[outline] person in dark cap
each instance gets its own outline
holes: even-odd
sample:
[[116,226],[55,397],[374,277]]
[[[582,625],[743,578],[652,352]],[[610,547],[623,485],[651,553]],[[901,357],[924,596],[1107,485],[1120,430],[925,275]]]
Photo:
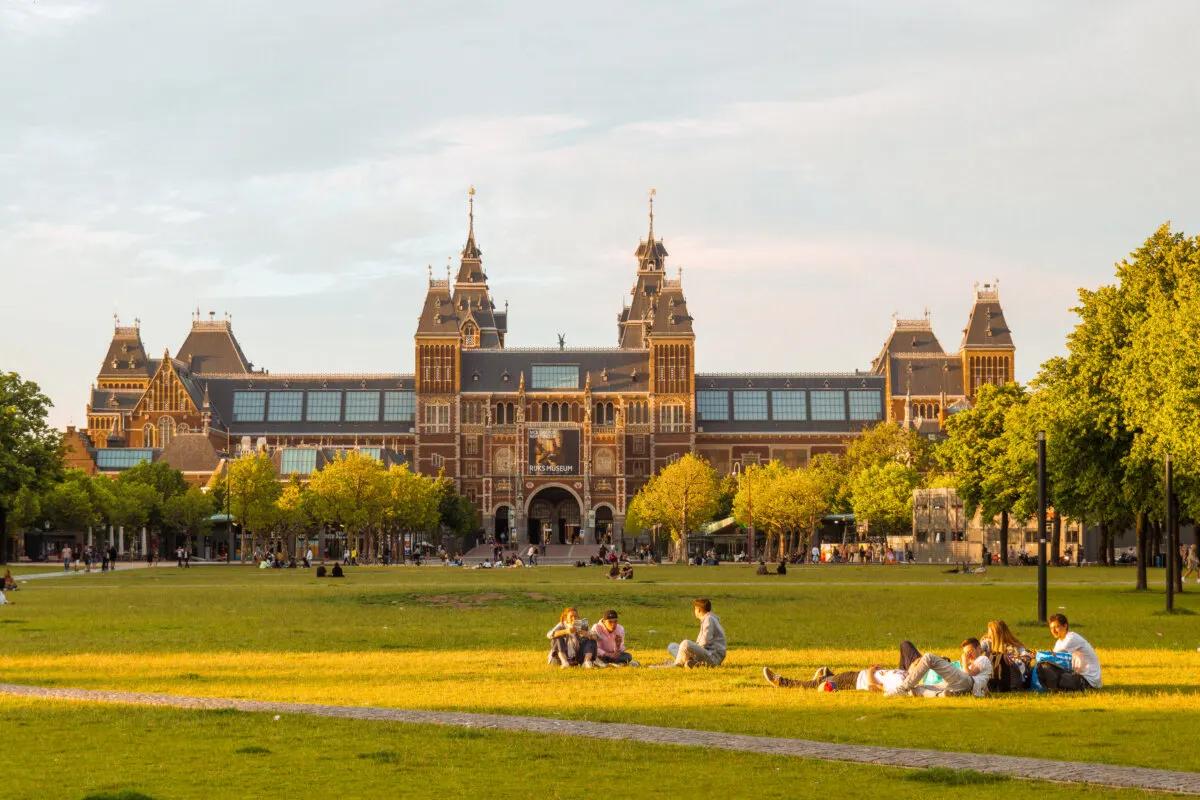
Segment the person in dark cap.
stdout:
[[625,648],[625,631],[618,621],[618,613],[612,609],[608,609],[602,616],[600,620],[591,628],[591,633],[596,643],[597,652],[596,657],[598,661],[612,665],[620,665],[639,666],[639,664]]

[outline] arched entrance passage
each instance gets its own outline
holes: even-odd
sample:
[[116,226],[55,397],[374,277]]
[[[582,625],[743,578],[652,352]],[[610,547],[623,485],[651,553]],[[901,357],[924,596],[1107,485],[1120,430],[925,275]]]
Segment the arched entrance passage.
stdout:
[[570,544],[578,538],[581,524],[581,503],[577,495],[565,486],[553,484],[545,487],[531,495],[527,504],[527,520],[529,540],[531,544]]
[[497,541],[507,545],[510,541],[510,533],[512,521],[511,516],[511,509],[507,506],[499,506],[496,510],[494,520],[494,532]]
[[612,544],[613,521],[614,517],[612,507],[607,504],[603,504],[596,507],[595,512],[595,525],[596,543]]

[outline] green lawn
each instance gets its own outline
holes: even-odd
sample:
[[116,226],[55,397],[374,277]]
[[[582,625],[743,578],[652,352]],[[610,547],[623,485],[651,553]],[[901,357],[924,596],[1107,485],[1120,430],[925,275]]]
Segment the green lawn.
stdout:
[[547,798],[600,797],[605,786],[621,798],[695,796],[828,799],[893,797],[960,798],[967,792],[1060,799],[1147,797],[1146,793],[1009,780],[977,773],[936,770],[905,770],[686,748],[462,729],[216,711],[205,712],[0,699],[0,715],[5,721],[5,798],[104,798],[178,800],[235,797],[278,798],[450,797]]
[[[760,678],[763,665],[806,676],[821,663],[837,669],[893,662],[897,642],[908,637],[924,649],[952,653],[963,636],[982,634],[988,618],[1004,618],[1028,644],[1049,647],[1050,637],[1036,622],[1035,568],[993,569],[983,576],[947,575],[938,567],[831,566],[795,569],[786,577],[757,577],[750,568],[637,567],[633,583],[608,582],[600,569],[546,568],[495,571],[405,567],[352,569],[344,580],[316,579],[311,573],[217,566],[182,569],[164,567],[28,583],[0,613],[0,680],[21,683],[436,709],[457,709],[619,721],[842,741],[1053,757],[1200,771],[1192,737],[1161,735],[1192,726],[1200,688],[1200,592],[1191,589],[1177,601],[1181,614],[1164,616],[1162,592],[1133,593],[1131,569],[1052,569],[1050,610],[1062,609],[1098,649],[1105,668],[1105,690],[1081,696],[997,696],[985,700],[893,698],[850,692],[832,695],[773,689]],[[710,596],[729,634],[730,656],[721,670],[559,670],[546,666],[544,633],[568,603],[593,620],[608,606],[620,610],[631,650],[645,662],[661,660],[666,642],[696,635],[689,599]],[[299,721],[297,726],[351,726],[357,750],[331,749],[343,761],[369,751],[411,752],[410,745],[376,746],[378,737],[443,741],[432,749],[463,746],[453,732],[378,732],[368,723]],[[205,715],[160,711],[136,713],[168,730],[201,724]],[[793,763],[783,768],[824,782],[865,768]],[[648,747],[572,742],[560,746],[595,755],[612,746],[616,757],[647,759]],[[81,707],[101,732],[132,712]],[[34,714],[17,736],[27,748],[50,733]],[[484,772],[503,772],[515,762],[483,753],[475,763]],[[382,764],[352,762],[354,774],[381,775]],[[521,751],[514,734],[490,734],[512,743],[496,749]],[[237,725],[262,728],[256,716],[246,714]],[[469,770],[452,779],[465,787],[473,778]]]

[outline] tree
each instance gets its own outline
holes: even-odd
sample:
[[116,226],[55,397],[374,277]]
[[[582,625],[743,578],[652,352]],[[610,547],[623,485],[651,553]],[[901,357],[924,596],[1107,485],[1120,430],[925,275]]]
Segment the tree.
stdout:
[[164,504],[162,515],[166,526],[185,535],[187,551],[191,552],[194,539],[206,535],[212,528],[211,516],[214,512],[213,498],[197,487],[191,487],[184,492],[170,497]]
[[676,560],[684,560],[687,556],[688,531],[712,519],[718,505],[720,490],[720,482],[715,472],[708,462],[689,452],[653,476],[639,492],[640,501],[637,520],[643,524],[661,524],[669,531],[676,546]]
[[240,545],[242,562],[246,561],[246,532],[248,528],[255,536],[269,528],[274,519],[276,499],[281,492],[273,462],[266,453],[246,453],[228,464],[225,484],[231,516],[240,527]]
[[313,476],[308,487],[311,493],[314,518],[323,524],[343,526],[346,532],[348,549],[362,550],[365,555],[368,549],[360,547],[365,536],[382,524],[387,491],[382,465],[375,459],[358,451],[348,451],[334,460]]
[[287,541],[286,549],[290,557],[296,554],[296,535],[309,528],[312,522],[313,503],[311,493],[298,474],[293,473],[276,500],[275,531]]
[[111,524],[122,529],[128,528],[132,531],[147,525],[152,515],[157,513],[160,500],[158,493],[152,485],[136,482],[115,482],[112,505],[110,513]]
[[51,487],[43,496],[41,502],[41,515],[54,529],[72,531],[83,529],[95,524],[96,514],[88,494],[76,481],[64,481]]
[[1025,390],[1017,384],[1011,383],[1000,386],[985,384],[978,389],[974,406],[951,416],[946,425],[947,438],[936,451],[943,467],[955,475],[957,491],[969,519],[979,510],[986,521],[1000,516],[1000,546],[1002,563],[1008,565],[1008,536],[1009,516],[1020,495],[1018,487],[996,478],[995,468],[1003,453],[1002,437],[1007,416],[1012,407],[1026,401]]
[[22,380],[16,372],[0,373],[0,534],[5,539],[0,545],[0,563],[5,563],[13,552],[7,518],[23,488],[38,493],[49,487],[62,474],[62,435],[47,424],[46,417],[51,403],[34,382]]
[[[385,514],[391,526],[401,533],[434,530],[444,519],[453,522],[450,529],[459,530],[463,525],[459,518],[469,515],[470,525],[475,523],[474,509],[465,509],[460,502],[453,502],[443,509],[443,504],[450,496],[447,491],[447,483],[414,473],[404,465],[393,465],[386,473],[386,487]],[[402,545],[399,549],[403,553]]]
[[888,535],[912,531],[912,495],[921,478],[914,468],[894,461],[880,465],[873,465],[861,471],[851,482],[855,522],[866,522],[872,530]]

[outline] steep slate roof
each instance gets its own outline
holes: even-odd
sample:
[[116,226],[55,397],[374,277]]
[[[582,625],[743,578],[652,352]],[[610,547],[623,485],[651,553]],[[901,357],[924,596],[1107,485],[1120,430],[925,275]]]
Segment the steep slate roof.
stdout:
[[115,326],[113,337],[98,374],[101,378],[145,378],[153,373],[140,337],[140,326],[121,326]]
[[888,358],[894,355],[910,353],[943,354],[944,350],[933,331],[928,318],[919,320],[894,320],[892,329],[879,354],[872,362],[872,370],[882,375],[887,366]]
[[1008,349],[1014,346],[998,297],[998,289],[991,284],[984,284],[982,288],[976,289],[976,299],[971,311],[967,326],[963,332],[962,348],[987,348],[992,347]]
[[215,469],[221,457],[212,444],[207,435],[200,433],[185,433],[174,435],[159,455],[156,460],[165,462],[173,468],[185,472],[210,472]]
[[194,316],[190,332],[176,355],[177,359],[188,367],[194,373],[220,373],[249,372],[251,367],[233,333],[230,320],[202,320]]
[[473,220],[474,187],[469,192],[469,223],[467,239],[461,254],[461,261],[452,296],[459,330],[470,318],[480,330],[478,347],[503,347],[502,333],[507,332],[506,315],[495,314],[495,305],[492,299],[481,260],[482,252],[476,243]]
[[143,392],[139,389],[128,390],[114,389],[98,389],[92,388],[88,409],[97,412],[129,412],[135,407]]
[[956,396],[961,394],[962,380],[962,364],[960,358],[956,355],[916,354],[904,354],[891,357],[890,364],[893,395],[937,396],[944,392],[948,395]]
[[577,365],[580,369],[578,391],[582,391],[590,376],[592,391],[596,393],[649,391],[649,353],[645,350],[588,348],[556,349],[521,348],[517,349],[475,349],[462,351],[462,391],[467,392],[516,393],[519,389],[520,375],[524,374],[526,391],[531,393],[546,391],[572,391],[534,389],[532,385],[532,365]]
[[435,280],[431,278],[421,313],[418,322],[417,335],[458,335],[460,322],[447,280]]
[[637,280],[632,291],[632,301],[618,313],[618,342],[620,347],[639,349],[648,347],[647,334],[689,336],[693,334],[692,318],[687,309],[681,278],[668,279],[664,271],[667,252],[661,240],[654,239],[653,215],[651,211],[649,234],[646,240],[640,242],[634,253],[638,260]]

